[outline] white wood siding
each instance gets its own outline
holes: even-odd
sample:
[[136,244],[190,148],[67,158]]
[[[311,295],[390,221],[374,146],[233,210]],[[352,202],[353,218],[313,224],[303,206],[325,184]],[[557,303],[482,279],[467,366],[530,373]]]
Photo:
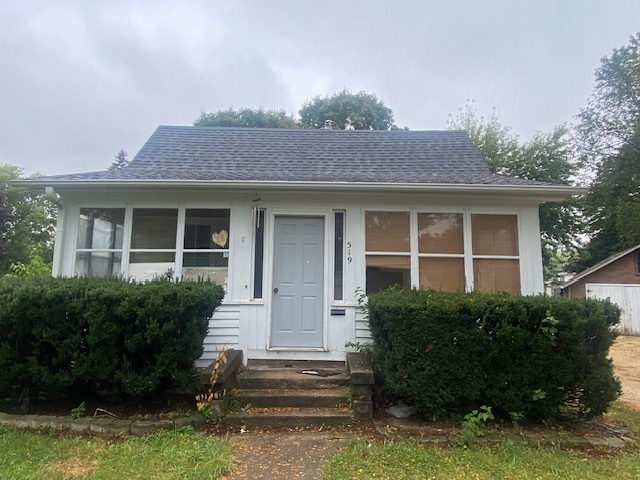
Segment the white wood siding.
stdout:
[[[79,210],[83,207],[108,208],[126,208],[129,223],[133,208],[179,208],[230,208],[229,274],[227,291],[223,304],[211,319],[204,354],[199,364],[209,363],[219,348],[237,348],[245,351],[245,358],[343,359],[347,342],[371,343],[370,333],[363,313],[357,309],[356,290],[365,288],[366,267],[364,225],[364,213],[368,210],[387,210],[440,213],[461,212],[465,215],[479,214],[514,214],[518,216],[521,289],[523,294],[538,294],[543,292],[543,279],[537,201],[524,198],[508,198],[499,195],[427,194],[387,194],[382,191],[375,194],[339,194],[315,192],[284,193],[276,191],[248,192],[219,191],[204,188],[189,190],[141,191],[60,191],[64,209],[58,221],[54,261],[54,275],[73,276]],[[273,222],[276,214],[305,215],[323,215],[326,219],[327,244],[326,255],[327,268],[325,318],[325,344],[322,351],[277,352],[269,350],[271,275],[273,251]],[[265,208],[265,268],[262,299],[253,299],[253,227],[252,207]],[[333,214],[335,210],[345,211],[345,229],[344,300],[331,301],[333,290]],[[331,315],[331,308],[344,310],[345,315]],[[414,271],[413,284],[417,285],[418,278]],[[123,258],[123,267],[127,267],[127,259]],[[128,251],[125,243],[125,257]]]
[[239,305],[222,304],[214,313],[209,322],[208,334],[204,342],[204,350],[203,354],[196,364],[198,366],[206,366],[217,357],[217,352],[225,348],[230,349],[238,349],[239,343],[239,328],[240,310]]
[[640,335],[640,285],[595,284],[585,284],[587,298],[604,299],[608,299],[620,307],[621,311],[620,333],[628,335]]
[[356,310],[355,343],[368,344],[372,343],[372,338],[369,327],[368,319],[364,310],[358,307]]

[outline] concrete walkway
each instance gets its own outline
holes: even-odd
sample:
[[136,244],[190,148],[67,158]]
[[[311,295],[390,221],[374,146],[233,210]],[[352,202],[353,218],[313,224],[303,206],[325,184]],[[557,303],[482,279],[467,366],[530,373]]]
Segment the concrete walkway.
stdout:
[[275,432],[273,433],[257,433],[235,434],[230,440],[237,463],[233,471],[222,479],[227,480],[241,480],[245,479],[266,480],[286,480],[290,479],[303,480],[317,480],[323,478],[326,463],[336,451],[350,441],[356,438],[355,434],[343,433],[299,432]]

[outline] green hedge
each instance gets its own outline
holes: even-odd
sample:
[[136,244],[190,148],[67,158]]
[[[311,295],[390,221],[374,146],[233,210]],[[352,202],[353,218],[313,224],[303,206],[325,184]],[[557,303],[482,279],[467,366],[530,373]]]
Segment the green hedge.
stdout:
[[112,394],[135,397],[158,392],[167,387],[188,385],[193,381],[194,361],[201,356],[210,316],[221,303],[224,293],[222,288],[210,282],[188,282],[178,283],[162,278],[144,284],[112,278],[6,278],[0,279],[0,394],[6,396],[28,388],[31,393],[38,392],[48,395],[63,394]]
[[588,417],[601,414],[620,393],[619,381],[613,376],[608,350],[615,338],[614,326],[619,322],[619,308],[609,302],[541,296],[533,297],[478,293],[449,293],[392,288],[369,296],[367,305],[370,327],[375,345],[376,364],[384,376],[386,390],[398,400],[418,407],[423,414],[433,414],[445,409],[467,408],[471,405],[487,405],[507,413],[518,412],[530,418],[550,419],[566,414]]

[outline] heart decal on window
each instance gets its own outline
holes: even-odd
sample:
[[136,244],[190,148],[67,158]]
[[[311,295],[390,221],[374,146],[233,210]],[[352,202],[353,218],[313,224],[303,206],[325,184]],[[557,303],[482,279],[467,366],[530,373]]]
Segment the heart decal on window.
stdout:
[[226,230],[222,230],[219,232],[214,232],[212,235],[212,241],[219,246],[224,248],[227,242],[228,238],[228,233]]

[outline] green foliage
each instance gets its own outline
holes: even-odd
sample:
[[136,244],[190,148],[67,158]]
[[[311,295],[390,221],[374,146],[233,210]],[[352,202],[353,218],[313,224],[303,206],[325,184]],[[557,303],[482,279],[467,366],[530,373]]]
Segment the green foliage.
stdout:
[[12,218],[12,214],[10,206],[7,205],[6,200],[6,196],[4,190],[0,188],[0,258],[2,258],[6,249],[6,235],[9,230],[10,226],[10,222]]
[[376,95],[363,92],[354,94],[344,90],[333,95],[324,97],[318,96],[305,103],[299,112],[300,118],[300,125],[304,128],[322,129],[326,120],[333,121],[334,128],[340,129],[371,130],[395,130],[399,128],[394,124],[393,112],[390,108],[386,107],[383,101],[379,100]]
[[114,159],[111,164],[107,169],[109,171],[119,170],[127,167],[130,162],[128,159],[128,153],[122,148],[114,157]]
[[233,127],[272,128],[298,128],[298,124],[293,116],[288,114],[283,110],[270,110],[247,108],[241,108],[237,110],[230,108],[227,110],[218,111],[211,113],[201,112],[201,116],[194,121],[194,126]]
[[0,249],[0,275],[8,273],[12,264],[20,262],[24,264],[29,262],[30,253],[33,247],[38,245],[42,247],[42,255],[46,263],[50,262],[53,255],[53,239],[55,231],[55,220],[57,213],[56,207],[41,194],[14,186],[10,182],[22,178],[22,170],[18,167],[6,164],[0,164],[0,192],[4,205],[0,204],[0,222],[2,222],[4,250]]
[[86,403],[87,402],[83,401],[76,407],[72,408],[70,412],[72,417],[75,418],[80,418],[80,417],[85,415],[86,411]]
[[175,283],[164,278],[141,284],[114,278],[94,278],[6,277],[0,280],[0,397],[27,389],[34,395],[39,392],[50,395],[73,392],[78,395],[115,394],[133,397],[152,394],[168,387],[189,385],[193,379],[193,363],[202,353],[209,317],[222,300],[223,288],[208,282],[189,282]]
[[367,307],[377,366],[384,375],[386,388],[398,400],[417,407],[425,416],[444,409],[465,408],[468,404],[489,405],[502,412],[520,412],[530,418],[552,419],[561,415],[571,403],[572,415],[590,417],[603,413],[620,392],[619,382],[614,378],[608,351],[615,337],[612,327],[619,321],[619,309],[611,303],[587,299],[571,299],[555,297],[528,297],[479,293],[452,293],[392,288],[370,296]]
[[[596,171],[596,176],[592,184],[590,193],[585,201],[586,212],[590,215],[589,229],[593,236],[591,242],[580,254],[579,258],[573,266],[574,270],[579,271],[600,261],[615,253],[640,244],[640,175],[640,149],[628,143],[621,148],[619,153],[602,159]],[[640,146],[640,130],[637,135]]]
[[484,436],[486,421],[495,419],[491,407],[484,405],[477,409],[475,409],[465,415],[462,424],[461,436],[460,441],[461,445],[468,447],[472,445],[475,439],[478,437]]
[[371,344],[365,344],[360,342],[356,342],[349,341],[345,342],[345,348],[351,348],[358,352],[362,353],[369,352],[372,346]]
[[[529,142],[521,143],[508,126],[502,125],[497,110],[493,110],[490,116],[486,117],[479,115],[473,103],[469,101],[459,112],[456,117],[450,116],[447,123],[448,129],[462,129],[467,131],[493,173],[523,179],[562,184],[570,184],[579,167],[573,160],[574,153],[568,138],[569,130],[565,125],[556,127],[551,133],[537,133]],[[579,247],[578,236],[584,229],[582,217],[575,200],[565,202],[545,203],[540,206],[540,222],[545,270],[548,277],[551,273],[554,254],[560,249],[572,251]]]
[[582,155],[592,164],[596,165],[603,159],[619,153],[620,149],[626,145],[633,147],[636,151],[640,150],[640,138],[638,134],[640,126],[640,32],[630,37],[629,44],[614,50],[611,55],[602,58],[600,66],[595,73],[595,87],[586,107],[578,115],[580,122],[576,129]]
[[52,265],[50,262],[46,262],[43,257],[44,253],[43,245],[34,245],[31,249],[28,263],[17,262],[10,266],[11,275],[21,277],[51,276],[52,271]]
[[299,112],[300,120],[282,110],[270,110],[246,108],[222,110],[210,113],[201,112],[200,118],[194,120],[194,126],[237,127],[270,128],[307,128],[316,129],[323,128],[327,119],[333,121],[333,128],[340,129],[379,130],[397,130],[393,117],[393,111],[374,95],[365,92],[353,93],[344,91],[325,97],[317,96],[304,104]]
[[629,44],[613,51],[611,55],[602,58],[600,67],[595,72],[595,87],[591,97],[579,116],[580,124],[575,128],[579,149],[588,170],[594,177],[590,193],[585,200],[585,210],[589,218],[590,243],[581,251],[571,270],[581,271],[613,254],[640,243],[640,186],[640,74],[640,33],[630,37]]

